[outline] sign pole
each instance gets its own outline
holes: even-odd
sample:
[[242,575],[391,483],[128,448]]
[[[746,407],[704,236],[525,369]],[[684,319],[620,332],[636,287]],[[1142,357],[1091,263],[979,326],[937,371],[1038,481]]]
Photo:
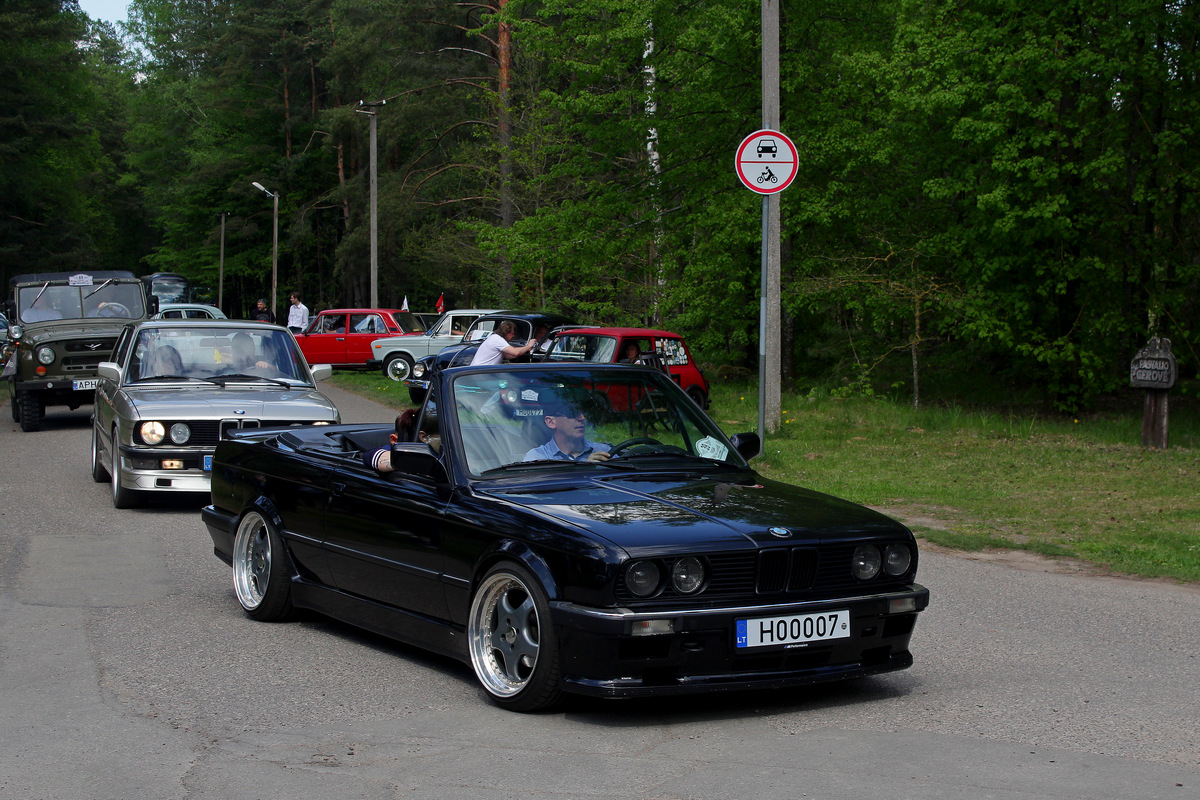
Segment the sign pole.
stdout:
[[[781,422],[781,407],[780,242],[781,229],[779,199],[766,195],[764,199],[764,213],[765,221],[762,247],[765,255],[765,268],[760,290],[765,300],[762,309],[762,334],[760,338],[761,362],[765,362],[766,368],[760,378],[760,429],[764,426],[771,433],[777,432]],[[762,120],[764,129],[778,129],[780,125],[779,44],[779,0],[762,0]],[[760,438],[761,446],[765,451],[765,438]]]

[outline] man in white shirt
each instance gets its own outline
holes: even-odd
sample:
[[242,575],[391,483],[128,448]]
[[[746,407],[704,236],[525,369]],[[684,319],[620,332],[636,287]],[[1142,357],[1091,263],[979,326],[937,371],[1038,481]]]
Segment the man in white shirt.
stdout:
[[301,301],[299,293],[294,291],[290,295],[290,306],[288,314],[287,328],[294,333],[300,333],[307,327],[309,320],[309,310]]
[[472,360],[470,365],[493,365],[522,356],[530,352],[537,345],[537,338],[532,338],[524,345],[520,347],[513,346],[508,343],[514,338],[516,330],[515,324],[509,320],[503,320],[494,332],[490,334],[478,348]]

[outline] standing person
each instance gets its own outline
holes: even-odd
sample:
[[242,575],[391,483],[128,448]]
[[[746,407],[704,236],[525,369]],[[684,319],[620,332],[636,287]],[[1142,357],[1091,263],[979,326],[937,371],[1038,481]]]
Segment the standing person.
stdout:
[[275,315],[267,306],[266,300],[260,298],[257,302],[256,310],[252,314],[252,319],[262,322],[275,323]]
[[514,338],[516,330],[515,324],[509,320],[504,320],[499,325],[496,330],[487,337],[477,350],[470,365],[488,365],[499,364],[506,360],[510,360],[529,353],[537,344],[537,338],[532,338],[524,346],[518,347],[513,346],[508,343]]
[[288,313],[287,328],[294,333],[299,333],[306,329],[309,321],[309,309],[301,301],[299,292],[292,291],[289,298],[291,304]]

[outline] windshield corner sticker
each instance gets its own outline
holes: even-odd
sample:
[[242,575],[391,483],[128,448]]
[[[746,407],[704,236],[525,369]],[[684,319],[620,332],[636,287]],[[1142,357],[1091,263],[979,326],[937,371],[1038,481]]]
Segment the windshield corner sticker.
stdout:
[[728,448],[718,440],[710,436],[707,436],[696,443],[696,453],[701,457],[714,460],[724,460],[728,453]]
[[524,389],[521,393],[521,400],[528,402],[536,402],[538,399],[538,392],[531,389]]

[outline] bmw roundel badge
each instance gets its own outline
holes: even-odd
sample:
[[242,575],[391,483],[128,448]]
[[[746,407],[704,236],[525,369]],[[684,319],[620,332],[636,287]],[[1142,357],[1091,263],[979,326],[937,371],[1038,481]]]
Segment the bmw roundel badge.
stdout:
[[773,526],[767,529],[772,536],[779,538],[789,538],[793,535],[790,530],[782,527]]

